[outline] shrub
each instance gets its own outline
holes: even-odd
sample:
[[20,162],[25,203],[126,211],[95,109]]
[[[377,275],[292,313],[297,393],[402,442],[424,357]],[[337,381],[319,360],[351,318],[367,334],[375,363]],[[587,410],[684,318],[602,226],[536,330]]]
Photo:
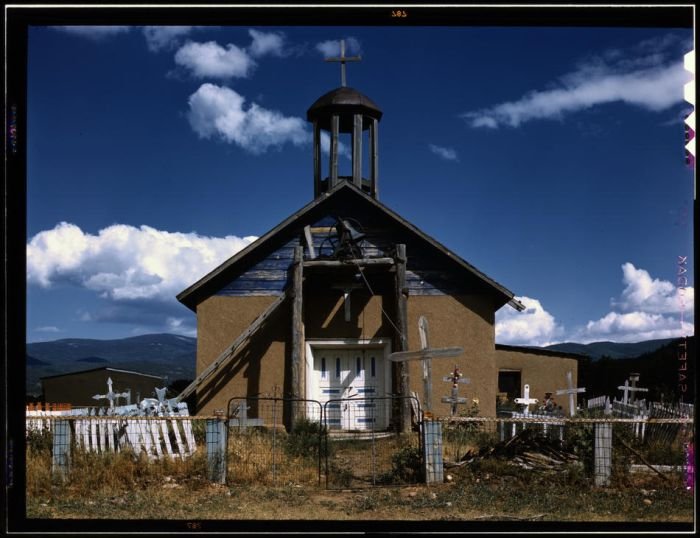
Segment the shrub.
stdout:
[[303,418],[296,421],[292,430],[285,440],[284,445],[285,452],[290,456],[296,456],[316,459],[327,456],[327,447],[328,443],[323,442],[326,432],[326,427],[316,422]]

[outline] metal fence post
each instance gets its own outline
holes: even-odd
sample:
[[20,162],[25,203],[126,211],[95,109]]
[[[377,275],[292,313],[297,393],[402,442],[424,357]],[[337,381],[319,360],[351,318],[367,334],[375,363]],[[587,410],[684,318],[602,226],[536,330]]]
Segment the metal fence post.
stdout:
[[53,429],[53,447],[52,474],[63,479],[67,478],[70,467],[71,430],[69,421],[65,420],[56,420]]
[[442,425],[439,421],[423,421],[423,438],[425,479],[427,484],[443,482]]
[[594,429],[595,433],[594,462],[594,482],[596,486],[605,486],[609,485],[611,473],[612,453],[612,423],[596,423]]
[[226,457],[227,445],[227,421],[223,418],[219,419],[207,419],[206,424],[207,467],[208,471],[208,477],[210,481],[224,484],[226,481],[227,461]]

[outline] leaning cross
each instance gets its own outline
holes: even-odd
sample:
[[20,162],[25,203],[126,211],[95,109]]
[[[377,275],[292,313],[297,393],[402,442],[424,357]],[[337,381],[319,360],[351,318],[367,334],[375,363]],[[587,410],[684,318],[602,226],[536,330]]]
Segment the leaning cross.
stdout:
[[524,414],[527,415],[529,414],[529,407],[531,404],[535,404],[539,401],[535,398],[529,398],[530,393],[530,389],[529,384],[524,384],[524,398],[515,398],[514,401],[515,403],[525,405]]
[[431,409],[432,391],[431,382],[431,359],[434,357],[454,357],[458,356],[464,352],[463,347],[429,348],[428,331],[428,322],[424,315],[419,317],[419,330],[421,342],[421,349],[418,351],[409,351],[397,352],[390,354],[389,359],[394,362],[400,362],[421,359],[422,361],[424,396],[423,408],[430,413]]
[[[626,380],[624,385],[618,387],[618,389],[623,391],[623,403],[626,404],[633,402],[635,392],[646,392],[649,390],[646,388],[636,387],[636,379],[633,379],[633,383],[631,386],[629,380]],[[632,398],[629,397],[630,395],[631,392]]]
[[110,409],[114,408],[114,401],[119,397],[126,398],[129,396],[129,392],[119,393],[114,393],[112,389],[113,385],[113,382],[109,376],[107,382],[108,388],[108,392],[103,395],[94,395],[93,398],[97,400],[102,399],[108,399],[110,403]]
[[569,371],[567,373],[567,381],[568,389],[560,389],[556,391],[557,395],[569,394],[569,408],[571,417],[575,416],[576,407],[575,404],[575,394],[585,392],[585,388],[573,388],[572,373],[573,372]]
[[357,56],[349,57],[345,56],[345,40],[340,40],[340,56],[338,57],[325,58],[325,61],[330,62],[339,62],[341,65],[341,86],[344,87],[346,86],[346,68],[345,66],[346,62],[352,62],[361,60],[361,56]]
[[458,390],[459,384],[470,384],[470,378],[462,378],[462,375],[456,364],[455,368],[451,375],[443,377],[443,381],[452,383],[451,396],[441,398],[442,403],[451,403],[451,414],[452,416],[456,415],[457,405],[466,403],[467,399],[463,397],[458,397]]

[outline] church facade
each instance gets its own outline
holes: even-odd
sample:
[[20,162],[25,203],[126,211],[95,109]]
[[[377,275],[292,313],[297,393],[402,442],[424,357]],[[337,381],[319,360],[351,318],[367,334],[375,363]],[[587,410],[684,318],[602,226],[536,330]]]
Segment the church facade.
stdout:
[[[459,387],[460,395],[477,404],[481,416],[496,416],[497,399],[520,397],[527,383],[533,398],[567,387],[567,372],[572,372],[576,384],[577,362],[575,356],[495,344],[495,312],[504,305],[523,310],[513,293],[378,201],[378,125],[383,113],[368,97],[344,85],[320,97],[306,113],[314,129],[314,200],[178,295],[178,300],[197,313],[197,378],[189,390],[197,392],[198,414],[210,414],[218,409],[226,409],[231,398],[275,395],[324,402],[333,399],[423,395],[423,371],[420,361],[393,362],[391,353],[421,349],[419,318],[428,320],[429,348],[462,347],[461,355],[432,358],[432,414],[449,415],[452,407],[441,398],[450,394],[451,385],[443,381],[457,366],[469,383]],[[352,176],[338,176],[339,137],[348,133],[352,141]],[[410,406],[388,407],[374,427],[409,422]],[[323,135],[331,140],[326,164],[320,148]],[[342,420],[339,426],[351,429],[363,428],[357,419]],[[363,177],[363,160],[368,163],[369,177]],[[562,398],[561,405],[567,412],[568,400]]]

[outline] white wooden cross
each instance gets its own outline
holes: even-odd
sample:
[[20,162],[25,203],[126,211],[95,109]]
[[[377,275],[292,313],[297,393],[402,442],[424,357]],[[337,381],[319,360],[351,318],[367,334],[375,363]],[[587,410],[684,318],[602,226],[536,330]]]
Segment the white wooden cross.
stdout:
[[431,369],[431,359],[435,357],[454,357],[458,356],[464,352],[463,347],[430,348],[428,336],[428,322],[424,315],[419,317],[419,330],[421,342],[421,349],[418,351],[409,351],[397,352],[390,354],[389,359],[393,362],[401,362],[421,359],[422,363],[423,376],[424,396],[423,408],[430,413],[431,409],[432,390]]
[[462,378],[462,375],[456,364],[454,370],[450,376],[443,377],[443,381],[452,383],[451,396],[441,398],[442,403],[451,403],[451,414],[452,416],[456,415],[457,405],[466,403],[468,399],[458,396],[458,390],[459,384],[470,384],[470,378]]
[[340,56],[338,57],[325,58],[325,62],[339,62],[341,65],[341,86],[344,87],[346,86],[346,62],[355,62],[361,60],[361,56],[355,56],[351,57],[345,56],[345,41],[343,38],[340,42]]
[[538,403],[538,400],[535,398],[530,398],[530,389],[529,384],[524,384],[524,398],[515,398],[514,402],[518,404],[525,405],[524,414],[527,415],[529,414],[529,407],[530,405]]
[[572,373],[573,372],[569,371],[567,373],[567,382],[568,388],[556,390],[557,395],[569,394],[569,403],[570,415],[571,417],[575,416],[576,407],[575,400],[575,394],[585,392],[585,388],[573,388]]
[[94,395],[93,399],[99,400],[100,399],[108,399],[110,403],[109,407],[112,409],[114,408],[114,401],[118,398],[128,398],[130,395],[130,391],[121,393],[114,393],[112,389],[113,385],[113,382],[109,376],[107,382],[108,388],[108,392],[103,395]]
[[[630,380],[626,380],[624,385],[618,387],[618,389],[623,391],[623,403],[626,404],[633,402],[635,392],[647,392],[649,389],[646,388],[636,387],[636,383],[637,379],[632,379],[633,383],[634,384],[630,385]],[[631,392],[632,398],[629,397]]]

